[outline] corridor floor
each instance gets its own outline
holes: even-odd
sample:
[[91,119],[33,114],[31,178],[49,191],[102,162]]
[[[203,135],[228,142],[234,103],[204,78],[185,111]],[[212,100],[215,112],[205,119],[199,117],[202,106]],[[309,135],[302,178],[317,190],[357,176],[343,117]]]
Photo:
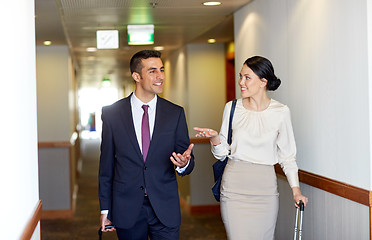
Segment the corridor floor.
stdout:
[[[98,239],[99,217],[98,186],[98,181],[97,177],[98,173],[99,143],[99,139],[83,139],[81,144],[83,164],[81,173],[78,178],[79,189],[76,204],[75,216],[69,219],[41,220],[41,240],[87,240]],[[219,240],[226,239],[226,233],[220,215],[216,214],[200,215],[191,215],[181,209],[182,215],[182,222],[180,232],[180,240]],[[116,234],[112,233],[104,233],[102,239],[104,240],[113,239],[117,239]]]

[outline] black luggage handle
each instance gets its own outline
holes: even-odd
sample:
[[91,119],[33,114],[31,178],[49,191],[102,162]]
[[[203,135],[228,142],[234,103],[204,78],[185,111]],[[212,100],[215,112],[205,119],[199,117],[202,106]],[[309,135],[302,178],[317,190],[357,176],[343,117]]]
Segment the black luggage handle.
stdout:
[[300,200],[299,207],[301,212],[302,211],[303,213],[304,209],[304,203]]
[[102,240],[102,233],[101,226],[98,231],[99,239],[100,240]]
[[[299,206],[297,207],[296,205],[295,227],[294,225],[294,240],[301,240],[302,238],[302,231],[303,217],[304,207],[304,203],[300,200]],[[297,237],[298,235],[298,239]]]

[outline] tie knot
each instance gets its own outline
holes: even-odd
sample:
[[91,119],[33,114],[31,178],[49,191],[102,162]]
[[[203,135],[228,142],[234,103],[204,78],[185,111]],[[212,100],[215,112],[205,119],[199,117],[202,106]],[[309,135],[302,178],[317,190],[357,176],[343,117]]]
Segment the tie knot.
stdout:
[[148,111],[149,105],[142,105],[143,110],[147,113]]

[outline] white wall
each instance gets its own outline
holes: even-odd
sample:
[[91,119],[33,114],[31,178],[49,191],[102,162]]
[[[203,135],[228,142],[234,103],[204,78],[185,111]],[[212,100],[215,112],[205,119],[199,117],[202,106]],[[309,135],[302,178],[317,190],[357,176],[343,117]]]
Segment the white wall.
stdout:
[[[368,45],[368,68],[369,88],[369,103],[371,103],[372,101],[372,86],[371,82],[372,76],[372,13],[372,1],[367,1],[367,5],[366,9],[367,13],[367,27],[368,41],[367,39]],[[370,142],[369,140],[370,145],[369,148],[372,149],[372,129],[370,126],[369,128]],[[369,119],[372,119],[372,104],[369,104]],[[372,188],[372,176],[370,176],[370,188]],[[372,173],[372,164],[370,164],[370,173]]]
[[38,136],[40,142],[47,141],[69,141],[73,131],[71,122],[73,110],[70,102],[71,96],[71,71],[72,71],[69,53],[68,46],[37,46],[37,92],[38,114]]
[[[187,60],[188,92],[187,91],[189,109],[188,114],[188,123],[190,136],[194,137],[196,133],[193,129],[194,126],[211,128],[219,131],[221,126],[223,110],[226,102],[226,94],[225,48],[223,43],[215,44],[209,44],[191,44],[187,45]],[[200,144],[195,146],[194,153],[196,161],[196,166],[190,178],[190,205],[206,205],[217,204],[211,192],[211,188],[213,185],[213,176],[212,165],[216,160],[211,153],[210,144]]]
[[[222,119],[222,115],[226,99],[225,94],[226,90],[225,81],[225,48],[223,43],[218,44],[189,44],[185,47],[173,53],[165,62],[166,76],[165,87],[163,96],[171,101],[184,107],[186,112],[186,116],[188,123],[190,138],[194,137],[196,133],[193,129],[194,126],[214,128],[219,131]],[[187,200],[190,205],[207,205],[216,204],[210,189],[213,184],[213,178],[212,165],[215,160],[211,153],[209,144],[200,144],[195,146],[194,153],[196,165],[192,174],[188,177],[180,179],[179,183],[181,195]]]
[[[0,27],[3,34],[0,40],[1,61],[0,68],[2,75],[0,93],[0,103],[1,113],[0,124],[2,128],[0,142],[1,155],[0,162],[0,186],[2,194],[0,201],[2,216],[0,224],[4,228],[1,233],[1,239],[19,239],[24,230],[34,213],[39,200],[38,189],[37,132],[36,95],[35,49],[34,2],[35,1],[23,0],[14,0],[1,3]],[[40,234],[35,234],[33,239],[40,239]],[[39,225],[35,232],[39,233]]]
[[[234,14],[235,26],[236,65],[238,71],[246,58],[255,55],[263,55],[271,60],[278,76],[282,81],[282,85],[272,97],[290,106],[298,151],[297,158],[299,167],[304,170],[368,190],[371,190],[371,159],[370,152],[371,142],[370,125],[371,71],[371,45],[372,8],[370,0],[275,0],[254,1],[238,11]],[[365,206],[306,185],[301,184],[303,194],[309,197],[309,206],[305,209],[304,230],[304,239],[369,239],[369,208]],[[293,202],[287,182],[279,178],[280,207],[276,232],[276,239],[288,239],[293,234],[294,216]]]
[[188,102],[190,107],[188,115],[189,117],[189,126],[190,132],[197,133],[191,128],[195,126],[212,128],[218,131],[220,130],[223,110],[226,102],[226,91],[225,48],[223,43],[213,44],[209,44],[191,44],[187,45],[187,67],[188,89],[187,93]]
[[166,76],[165,75],[164,92],[163,96],[167,99],[169,99],[176,104],[183,106],[187,112],[188,107],[187,94],[186,96],[187,90],[186,53],[186,48],[181,48],[169,56],[164,63]]
[[370,189],[370,151],[369,122],[369,92],[367,28],[367,21],[366,0],[345,0],[341,1],[333,0],[281,0],[275,1],[261,0],[252,2],[235,14],[236,65],[240,68],[245,59],[253,55],[263,55],[271,60],[278,76],[282,79],[283,84],[274,95],[275,98],[290,106],[298,150],[298,164],[301,169],[308,171],[366,189]]
[[[70,142],[70,138],[75,129],[74,125],[75,101],[73,65],[72,67],[68,46],[37,46],[36,50],[37,92],[38,128],[38,142]],[[40,148],[38,152],[39,156],[39,166],[40,198],[43,203],[43,210],[71,210],[71,176],[74,176],[72,171],[75,163],[70,161],[70,149],[68,146],[63,148]]]

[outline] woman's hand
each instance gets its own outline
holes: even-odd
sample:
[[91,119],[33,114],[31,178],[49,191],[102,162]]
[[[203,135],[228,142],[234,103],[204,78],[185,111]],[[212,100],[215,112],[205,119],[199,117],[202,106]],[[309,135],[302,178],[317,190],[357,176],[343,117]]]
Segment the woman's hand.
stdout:
[[300,201],[302,201],[302,203],[303,201],[305,208],[308,202],[308,198],[302,195],[302,194],[299,187],[293,187],[292,190],[295,203],[298,208],[299,206]]
[[212,129],[207,128],[203,128],[195,127],[193,129],[197,131],[199,131],[199,133],[194,136],[199,137],[205,137],[210,138],[218,136],[218,132]]
[[219,137],[218,132],[212,129],[208,128],[206,128],[194,127],[193,129],[199,132],[194,136],[199,137],[205,137],[210,139],[211,144],[215,146],[220,144],[221,143]]

